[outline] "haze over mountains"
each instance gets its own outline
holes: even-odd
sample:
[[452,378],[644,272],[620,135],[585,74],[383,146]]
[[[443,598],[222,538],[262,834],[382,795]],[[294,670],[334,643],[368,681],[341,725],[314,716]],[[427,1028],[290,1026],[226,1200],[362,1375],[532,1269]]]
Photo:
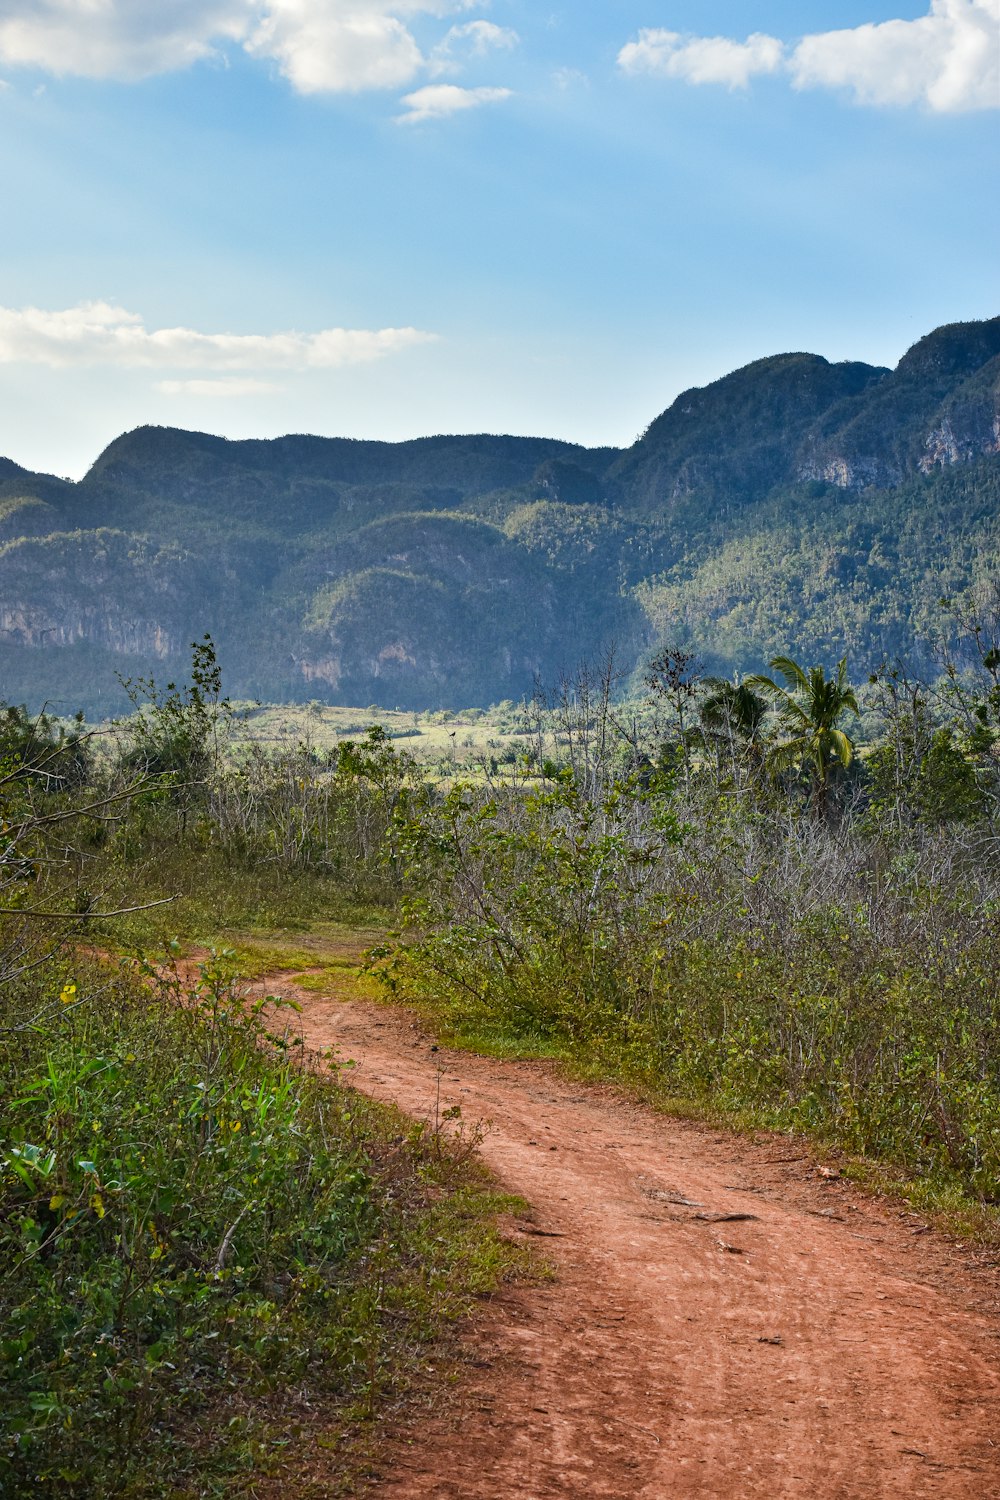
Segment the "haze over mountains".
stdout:
[[122,704],[115,673],[169,676],[184,669],[190,641],[212,632],[231,696],[412,707],[467,706],[517,697],[615,644],[620,665],[632,669],[661,641],[693,648],[713,671],[752,670],[779,650],[828,664],[846,651],[855,677],[896,653],[923,660],[940,621],[939,600],[993,576],[1000,554],[1000,319],[941,327],[916,343],[893,371],[796,353],[762,359],[704,388],[684,392],[625,452],[531,437],[435,437],[395,444],[301,436],[238,442],[166,428],[140,428],[115,440],[76,484],[0,461],[0,698],[98,713]]

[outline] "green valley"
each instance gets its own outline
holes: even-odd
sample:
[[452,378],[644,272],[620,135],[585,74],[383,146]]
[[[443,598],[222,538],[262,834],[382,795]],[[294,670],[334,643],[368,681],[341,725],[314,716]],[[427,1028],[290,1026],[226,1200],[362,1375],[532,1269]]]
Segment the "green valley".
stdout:
[[589,449],[553,440],[480,435],[385,443],[301,436],[238,442],[166,428],[141,428],[112,442],[78,484],[0,463],[0,679],[7,699],[102,716],[124,706],[115,676],[182,671],[190,640],[211,631],[234,696],[427,710],[516,699],[613,647],[626,673],[664,640],[696,652],[711,672],[753,671],[781,650],[832,660],[847,650],[857,671],[901,654],[924,667],[940,624],[939,600],[985,581],[995,568],[1000,477],[1000,318],[940,328],[919,341],[893,371],[796,353],[762,359],[706,387],[682,393],[627,451]]

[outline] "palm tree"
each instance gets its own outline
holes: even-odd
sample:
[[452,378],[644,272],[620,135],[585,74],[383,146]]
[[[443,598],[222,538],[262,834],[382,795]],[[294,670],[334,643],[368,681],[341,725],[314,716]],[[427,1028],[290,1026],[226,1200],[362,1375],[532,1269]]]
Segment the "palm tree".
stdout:
[[734,782],[739,782],[739,766],[744,760],[753,771],[763,763],[762,729],[769,705],[747,682],[737,682],[715,677],[706,677],[701,685],[706,692],[699,706],[700,720],[699,737],[707,750],[714,751],[720,771],[723,751],[727,749],[731,758]]
[[777,771],[808,766],[812,781],[812,802],[818,814],[826,815],[831,774],[837,765],[847,768],[853,760],[854,745],[838,724],[847,712],[859,713],[856,696],[847,679],[846,657],[839,660],[834,677],[828,678],[822,667],[816,666],[807,672],[789,656],[778,655],[769,664],[785,681],[785,687],[763,674],[746,679],[749,687],[758,687],[771,697],[777,710],[783,738],[769,750],[768,762]]

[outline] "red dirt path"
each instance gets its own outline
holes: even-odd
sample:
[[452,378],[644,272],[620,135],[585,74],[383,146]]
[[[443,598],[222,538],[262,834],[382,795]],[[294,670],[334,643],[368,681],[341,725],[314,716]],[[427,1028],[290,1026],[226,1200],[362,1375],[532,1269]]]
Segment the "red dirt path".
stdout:
[[371,1493],[397,1500],[549,1500],[671,1500],[675,1497],[813,1497],[817,1500],[867,1500],[871,1497],[1000,1498],[1000,1283],[994,1270],[924,1226],[918,1218],[826,1178],[798,1143],[774,1136],[747,1139],[658,1115],[607,1091],[566,1081],[545,1064],[496,1061],[436,1048],[405,1014],[374,1005],[318,998],[273,975],[266,988],[296,995],[306,1042],[356,1060],[352,1084],[421,1118],[458,1103],[466,1122],[490,1122],[481,1153],[503,1184],[529,1201],[534,1215],[512,1232],[536,1234],[556,1267],[554,1282],[499,1295],[472,1329],[468,1378],[443,1410],[416,1411],[395,1441]]

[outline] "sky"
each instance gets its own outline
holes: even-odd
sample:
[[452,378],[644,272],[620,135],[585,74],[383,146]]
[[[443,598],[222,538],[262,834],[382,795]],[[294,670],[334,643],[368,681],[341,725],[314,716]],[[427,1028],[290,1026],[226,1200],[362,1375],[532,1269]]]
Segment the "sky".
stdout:
[[890,365],[935,325],[1000,314],[1000,0],[574,0],[6,0],[0,3],[0,453],[30,468],[79,477],[114,436],[147,422],[252,438],[296,432],[395,439],[445,432],[531,433],[596,445],[627,445],[681,392],[765,355],[796,349]]

